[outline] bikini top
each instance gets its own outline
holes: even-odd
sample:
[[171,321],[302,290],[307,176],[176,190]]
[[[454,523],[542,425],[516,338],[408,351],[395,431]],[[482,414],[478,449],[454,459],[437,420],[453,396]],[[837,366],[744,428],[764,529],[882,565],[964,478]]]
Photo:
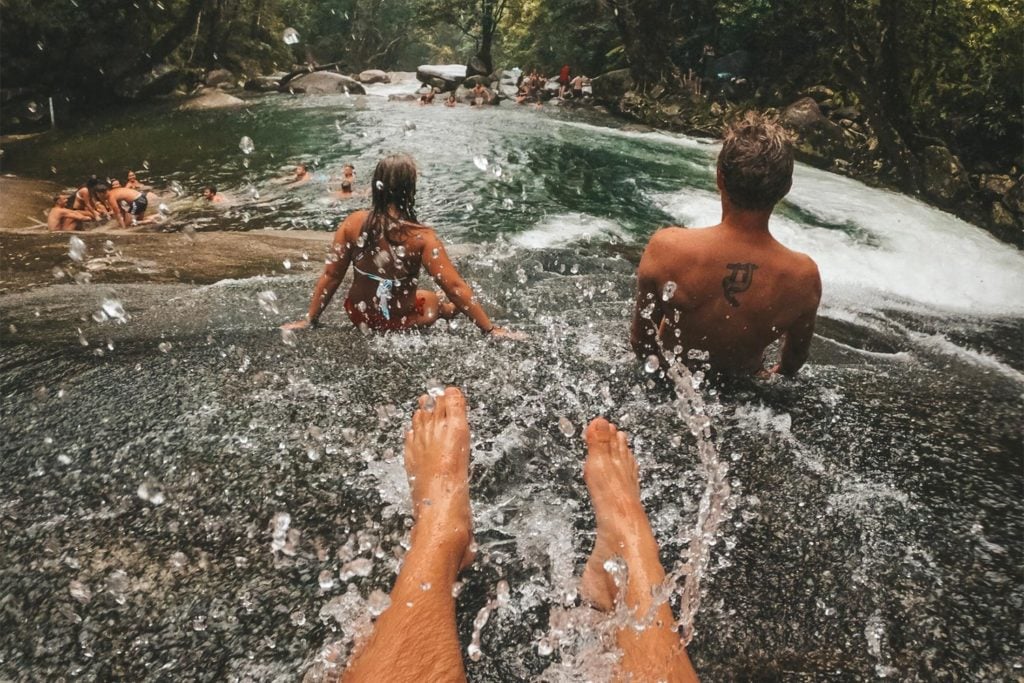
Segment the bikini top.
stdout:
[[390,320],[390,316],[389,303],[392,296],[392,292],[393,288],[402,284],[400,280],[394,280],[382,277],[375,274],[366,272],[360,269],[353,264],[353,268],[356,272],[365,276],[378,283],[376,294],[378,301],[378,307],[381,314],[385,320]]

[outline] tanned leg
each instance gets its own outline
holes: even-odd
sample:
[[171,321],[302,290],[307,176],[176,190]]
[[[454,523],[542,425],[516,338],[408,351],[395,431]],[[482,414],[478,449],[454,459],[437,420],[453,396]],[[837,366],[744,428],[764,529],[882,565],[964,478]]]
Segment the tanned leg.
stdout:
[[[628,570],[624,597],[625,605],[640,619],[646,619],[653,601],[652,590],[664,581],[665,573],[659,559],[658,547],[640,498],[639,480],[637,464],[627,444],[626,435],[601,417],[590,422],[585,435],[589,451],[584,466],[584,477],[589,490],[597,522],[597,539],[583,575],[582,595],[601,610],[613,610],[618,590],[612,577],[605,569],[605,562],[616,556],[624,560]],[[673,617],[670,606],[666,602],[657,608],[649,625],[640,632],[628,625],[617,632],[617,642],[623,653],[615,680],[637,682],[656,681],[687,682],[696,681],[697,677],[678,634],[671,630]]]
[[354,657],[342,678],[344,682],[391,683],[421,683],[425,681],[464,681],[465,677],[456,625],[453,585],[460,570],[471,562],[471,516],[468,487],[469,434],[464,397],[458,389],[448,388],[431,411],[427,410],[428,396],[421,397],[405,445],[405,465],[409,476],[415,522],[412,532],[412,543],[390,595],[391,605],[379,618],[367,643]]

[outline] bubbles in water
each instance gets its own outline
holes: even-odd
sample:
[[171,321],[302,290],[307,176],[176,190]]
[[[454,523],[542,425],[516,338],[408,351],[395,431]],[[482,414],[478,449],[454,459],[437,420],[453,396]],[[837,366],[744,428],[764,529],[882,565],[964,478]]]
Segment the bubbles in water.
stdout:
[[68,255],[74,262],[82,262],[85,257],[87,249],[85,242],[77,236],[72,236],[69,240]]
[[436,379],[429,379],[426,384],[427,393],[431,397],[436,398],[442,396],[445,390],[445,385],[440,381]]
[[91,591],[86,584],[76,580],[72,580],[69,585],[69,590],[72,597],[83,604],[88,603],[91,599],[92,595]]
[[170,188],[174,194],[178,197],[185,195],[185,190],[181,183],[177,181],[172,181],[170,184]]
[[282,37],[284,43],[288,45],[294,45],[298,43],[300,39],[298,32],[293,28],[289,27],[284,30]]
[[243,136],[239,143],[239,148],[243,154],[248,155],[254,152],[255,146],[252,139],[247,136]]
[[275,292],[271,290],[266,290],[258,293],[257,298],[260,306],[265,313],[276,315],[280,313],[277,305],[278,298]]
[[254,201],[260,199],[260,194],[257,188],[254,186],[250,188],[249,193]]
[[191,623],[194,631],[200,632],[205,631],[207,627],[206,619],[204,615],[200,615],[195,617]]
[[175,569],[182,569],[187,565],[188,559],[184,552],[178,551],[171,555],[169,559],[171,567]]
[[290,514],[282,511],[275,514],[271,523],[271,532],[272,536],[271,549],[274,552],[279,552],[286,549],[288,533],[291,520]]
[[471,212],[474,210],[474,206],[472,203],[468,203],[465,205],[466,211]]
[[653,354],[648,356],[645,362],[644,368],[647,373],[652,373],[658,370],[660,366],[660,360],[657,355]]
[[473,163],[479,170],[483,171],[487,171],[489,165],[489,161],[486,157],[477,155],[473,159]]
[[405,136],[411,136],[417,128],[416,124],[412,121],[406,120],[403,127],[405,132]]
[[282,263],[283,267],[286,269],[290,269],[292,264],[290,260],[289,259],[285,259]]
[[318,582],[322,591],[329,591],[334,587],[335,581],[333,577],[333,573],[329,570],[324,570],[319,573]]
[[291,613],[290,618],[292,624],[298,627],[305,625],[306,621],[306,617],[304,612],[300,610],[297,610]]
[[514,201],[510,198],[504,198],[502,204],[503,208],[508,209],[514,209]]
[[105,240],[103,247],[105,254],[111,254],[115,251],[115,247],[114,243],[110,240]]
[[163,353],[169,353],[172,348],[172,343],[164,341],[158,345],[158,349]]
[[572,437],[575,433],[575,427],[572,422],[562,415],[558,421],[559,430],[567,437]]
[[373,564],[371,560],[366,558],[358,558],[342,566],[339,572],[339,578],[343,581],[347,581],[357,576],[362,577],[368,576],[371,572],[373,568]]
[[150,503],[155,506],[162,505],[165,501],[165,495],[162,487],[159,483],[152,481],[146,481],[139,485],[137,492],[138,497],[142,500]]
[[168,216],[171,212],[169,206],[165,203],[160,203],[158,207],[159,213],[163,216]]
[[669,301],[673,296],[677,289],[677,284],[673,281],[667,281],[664,286],[662,292],[661,299],[665,302]]
[[371,592],[367,599],[367,608],[372,617],[377,617],[385,611],[390,606],[391,602],[389,595],[378,589]]
[[282,341],[285,345],[293,347],[296,346],[297,341],[297,337],[295,331],[290,329],[281,329],[281,337]]

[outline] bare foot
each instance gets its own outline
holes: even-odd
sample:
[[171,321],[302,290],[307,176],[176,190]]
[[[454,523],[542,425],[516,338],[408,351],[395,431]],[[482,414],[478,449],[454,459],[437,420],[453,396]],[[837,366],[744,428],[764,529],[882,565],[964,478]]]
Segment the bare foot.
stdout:
[[469,450],[469,430],[464,396],[457,388],[448,387],[443,396],[436,397],[433,409],[427,410],[429,399],[426,395],[420,397],[418,410],[414,413],[411,430],[407,432],[405,446],[405,465],[409,480],[416,526],[430,536],[432,542],[451,542],[464,551],[463,568],[472,561],[474,554],[470,549],[472,539],[468,476]]
[[639,541],[653,539],[640,496],[638,469],[635,459],[627,444],[626,434],[603,418],[596,418],[589,424],[585,433],[588,453],[584,466],[584,478],[588,487],[597,522],[597,540],[582,577],[582,596],[600,609],[608,611],[613,609],[617,590],[615,583],[604,567],[606,561],[616,556],[628,558]]

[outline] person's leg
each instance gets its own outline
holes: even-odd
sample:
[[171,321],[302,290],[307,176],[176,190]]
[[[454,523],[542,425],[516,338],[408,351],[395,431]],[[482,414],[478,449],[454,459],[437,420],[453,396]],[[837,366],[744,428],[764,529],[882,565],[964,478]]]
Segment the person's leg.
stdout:
[[[652,590],[662,584],[666,576],[659,559],[658,547],[640,498],[638,467],[627,443],[625,434],[601,417],[590,422],[585,435],[589,451],[584,466],[584,477],[589,490],[597,522],[597,539],[582,578],[582,595],[598,608],[610,612],[614,607],[618,589],[613,578],[605,568],[605,563],[617,557],[624,561],[627,569],[624,602],[638,620],[646,619],[652,605]],[[648,626],[640,631],[627,624],[617,632],[617,642],[623,653],[616,676],[617,680],[638,681],[696,681],[697,677],[678,634],[672,630],[673,616],[669,605],[664,603],[657,607]]]
[[473,560],[473,553],[469,550],[472,539],[468,483],[469,437],[465,401],[459,389],[449,388],[437,399],[433,411],[426,410],[427,396],[420,397],[420,409],[415,412],[411,429],[406,435],[405,464],[409,477],[415,523],[412,532],[412,543],[390,595],[391,606],[381,615],[364,647],[355,654],[342,678],[346,682],[382,682],[464,681],[465,677],[456,625],[453,586],[459,571]]

